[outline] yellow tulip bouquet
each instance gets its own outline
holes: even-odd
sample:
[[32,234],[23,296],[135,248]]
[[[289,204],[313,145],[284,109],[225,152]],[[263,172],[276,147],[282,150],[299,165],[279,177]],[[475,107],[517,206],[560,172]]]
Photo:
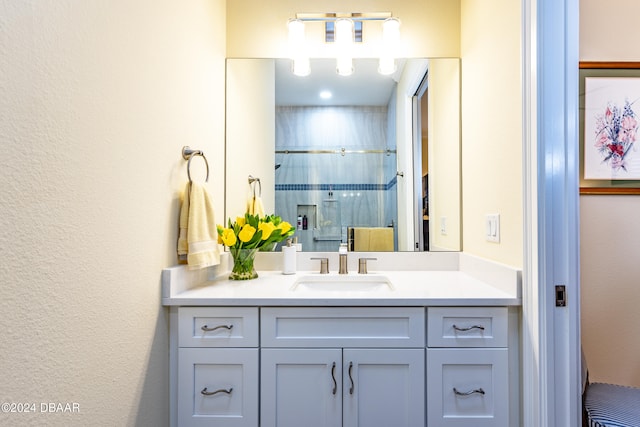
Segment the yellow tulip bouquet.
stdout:
[[271,251],[277,243],[282,241],[294,234],[295,230],[290,223],[282,220],[280,216],[272,215],[263,216],[246,213],[243,217],[237,217],[234,223],[229,217],[227,228],[217,224],[218,242],[229,248],[234,261],[234,265],[229,278],[233,280],[246,280],[258,277],[253,265],[256,251],[261,250]]

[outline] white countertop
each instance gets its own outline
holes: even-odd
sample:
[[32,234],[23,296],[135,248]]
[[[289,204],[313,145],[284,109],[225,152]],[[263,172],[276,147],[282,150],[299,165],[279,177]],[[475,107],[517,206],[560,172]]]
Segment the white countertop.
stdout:
[[[183,280],[184,271],[178,269],[185,267],[174,267],[163,272],[163,305],[168,306],[362,306],[494,306],[522,305],[518,292],[509,292],[464,272],[458,271],[369,271],[373,275],[385,275],[391,282],[394,289],[356,291],[334,290],[308,290],[299,288],[293,289],[297,280],[304,276],[322,276],[316,271],[300,271],[292,275],[285,275],[280,271],[258,271],[258,279],[242,281],[229,281],[225,275],[215,280],[195,280],[195,285],[177,288],[170,282]],[[347,280],[359,274],[351,271],[346,278]],[[329,276],[338,276],[333,271]]]

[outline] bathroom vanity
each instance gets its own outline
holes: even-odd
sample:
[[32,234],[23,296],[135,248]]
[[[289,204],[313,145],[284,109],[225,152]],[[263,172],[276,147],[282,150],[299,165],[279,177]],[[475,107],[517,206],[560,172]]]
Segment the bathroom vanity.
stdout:
[[[332,271],[324,276],[311,269],[318,261],[298,258],[299,273],[285,276],[278,270],[259,270],[259,279],[237,282],[227,280],[223,268],[206,271],[188,271],[184,265],[163,270],[163,304],[169,306],[171,342],[171,426],[244,426],[248,427],[423,426],[485,426],[506,427],[520,424],[519,360],[520,272],[458,253],[444,254],[419,254],[426,260],[418,270],[392,258],[398,254],[381,254],[365,276],[351,270],[346,276]],[[277,254],[264,254],[263,264],[277,267]],[[350,253],[350,263],[358,262],[358,255]]]

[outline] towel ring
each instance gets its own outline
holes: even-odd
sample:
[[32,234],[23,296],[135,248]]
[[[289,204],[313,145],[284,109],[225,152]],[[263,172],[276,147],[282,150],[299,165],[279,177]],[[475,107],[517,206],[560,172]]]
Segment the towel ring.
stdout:
[[208,182],[209,174],[209,167],[207,159],[202,150],[191,150],[189,146],[184,146],[182,150],[182,155],[185,160],[188,160],[187,167],[187,173],[189,181],[193,182],[191,178],[190,171],[190,164],[192,159],[196,156],[200,156],[204,159],[206,167],[206,175],[205,182]]
[[255,199],[256,195],[255,189],[255,185],[256,184],[253,183],[257,181],[259,190],[258,197],[261,197],[261,183],[260,178],[254,177],[251,175],[248,176],[248,181],[249,185],[250,185],[254,184],[252,187],[253,191],[253,196]]

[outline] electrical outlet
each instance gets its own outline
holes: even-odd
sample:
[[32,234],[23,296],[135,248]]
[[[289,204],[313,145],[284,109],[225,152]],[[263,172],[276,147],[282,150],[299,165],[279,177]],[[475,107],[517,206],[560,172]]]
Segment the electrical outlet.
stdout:
[[447,235],[447,218],[443,216],[443,217],[440,218],[440,225],[441,235]]
[[485,218],[485,236],[487,241],[498,243],[500,242],[500,214],[487,214]]

